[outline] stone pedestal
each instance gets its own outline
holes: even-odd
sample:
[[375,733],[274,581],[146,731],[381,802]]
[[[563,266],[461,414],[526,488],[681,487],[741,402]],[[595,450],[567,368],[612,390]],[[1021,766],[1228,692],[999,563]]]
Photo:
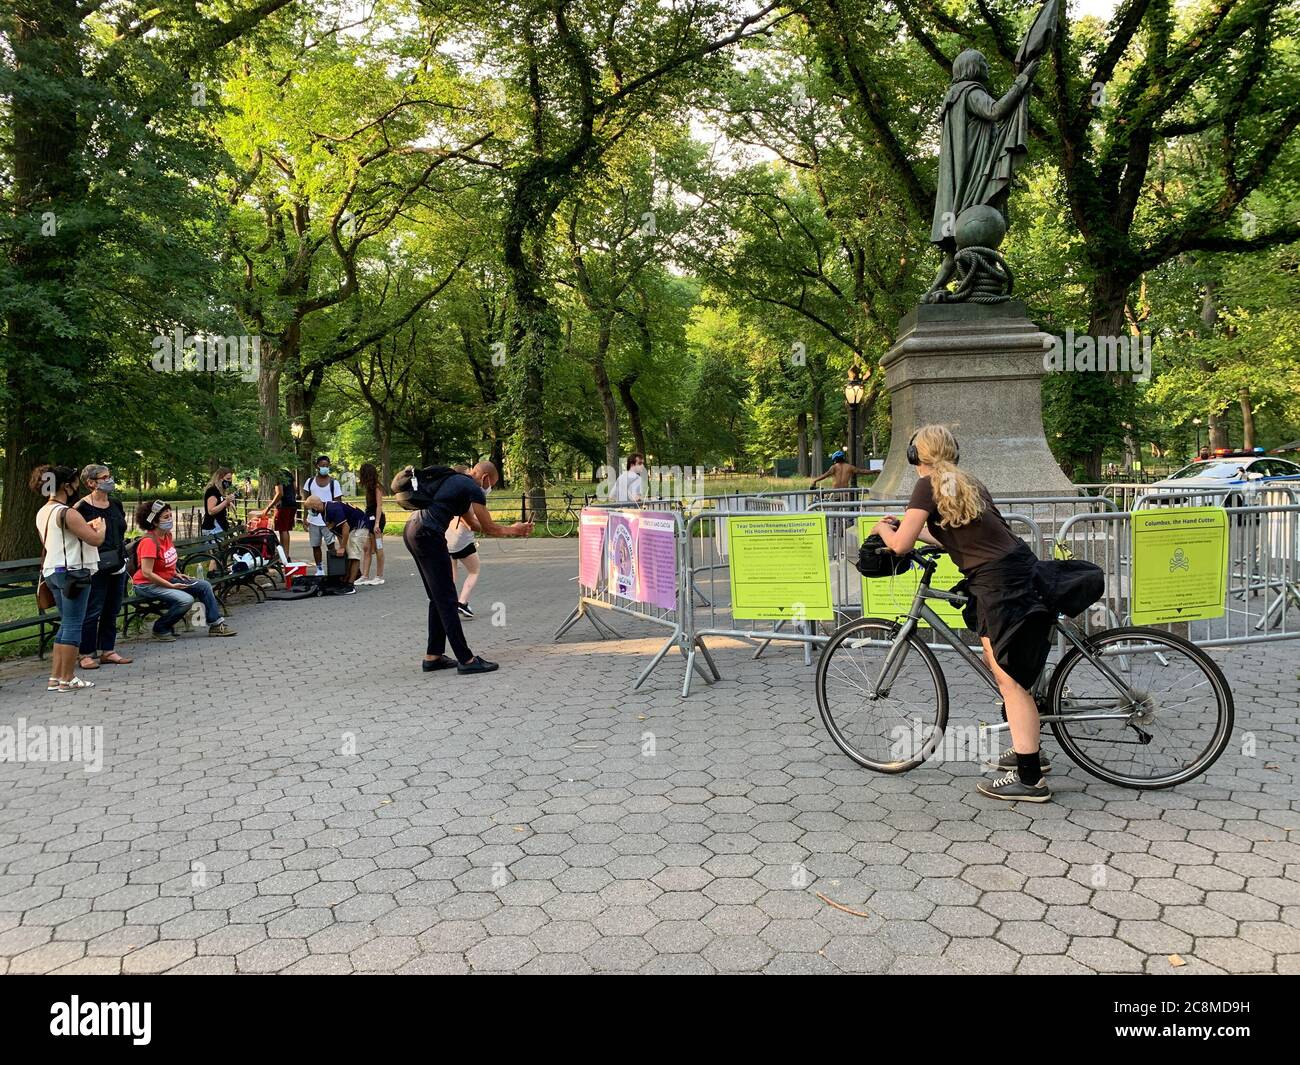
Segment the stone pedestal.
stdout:
[[985,483],[995,498],[1075,494],[1074,488],[1052,456],[1043,432],[1040,390],[1047,335],[1027,318],[1024,303],[1012,301],[995,305],[920,305],[901,318],[898,339],[881,361],[891,398],[892,432],[887,461],[871,492],[875,499],[907,499],[917,476],[906,460],[907,443],[918,426],[931,423],[947,424],[960,442],[960,467]]

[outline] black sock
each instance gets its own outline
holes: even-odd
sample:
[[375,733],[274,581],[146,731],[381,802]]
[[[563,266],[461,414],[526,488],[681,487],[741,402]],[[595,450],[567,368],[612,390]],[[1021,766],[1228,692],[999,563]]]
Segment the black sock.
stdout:
[[1040,752],[1036,750],[1030,754],[1017,753],[1017,770],[1020,781],[1026,785],[1036,785],[1040,783],[1042,775],[1040,765]]

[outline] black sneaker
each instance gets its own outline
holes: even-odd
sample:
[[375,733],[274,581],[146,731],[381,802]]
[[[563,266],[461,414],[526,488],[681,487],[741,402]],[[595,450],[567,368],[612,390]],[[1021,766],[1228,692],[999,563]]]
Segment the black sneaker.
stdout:
[[[1017,755],[1014,750],[1009,748],[997,759],[986,759],[983,764],[985,768],[999,771],[1003,773],[1018,770]],[[1051,770],[1051,762],[1040,748],[1039,757],[1040,772],[1045,774]]]
[[457,606],[460,616],[469,619],[473,619],[475,614],[467,603],[458,603]]
[[457,665],[457,670],[459,674],[466,674],[485,673],[495,671],[499,668],[498,664],[484,659],[480,656],[476,656],[467,663]]
[[1035,785],[1029,785],[1022,783],[1017,772],[1013,771],[1001,777],[982,781],[977,786],[977,790],[985,796],[1006,801],[1047,802],[1052,796],[1050,789],[1041,781]]
[[443,656],[433,660],[421,660],[421,669],[425,672],[435,671],[453,668],[459,664],[453,659]]

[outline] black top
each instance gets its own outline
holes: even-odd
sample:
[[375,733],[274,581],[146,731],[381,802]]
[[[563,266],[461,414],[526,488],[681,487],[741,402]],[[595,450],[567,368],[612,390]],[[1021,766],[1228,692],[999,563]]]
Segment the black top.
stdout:
[[463,474],[453,474],[444,480],[435,493],[432,502],[422,513],[424,524],[428,527],[445,532],[452,519],[468,512],[473,503],[486,504],[486,495],[481,487],[470,476]]
[[282,479],[280,482],[281,493],[279,506],[289,509],[296,509],[298,504],[298,498],[296,480],[295,478]]
[[98,518],[103,518],[105,522],[105,539],[98,549],[102,552],[120,550],[124,544],[127,521],[122,505],[117,501],[110,498],[107,507],[101,508],[94,505],[88,496],[78,502],[75,507],[84,519],[88,521]]
[[323,515],[328,526],[334,527],[346,522],[352,531],[367,530],[371,527],[370,518],[366,513],[355,507],[344,502],[334,501],[326,504]]
[[942,526],[929,475],[918,479],[908,504],[908,509],[921,509],[927,512],[926,526],[933,537],[949,552],[954,563],[963,574],[970,574],[981,565],[1004,557],[1023,546],[1023,542],[1012,533],[995,505],[986,487],[976,481],[985,509],[976,519],[966,525],[946,528]]
[[213,498],[219,504],[224,498],[223,492],[215,486],[209,486],[204,495],[204,510],[200,528],[207,530],[225,531],[228,521],[226,510],[214,515],[208,511],[208,501]]

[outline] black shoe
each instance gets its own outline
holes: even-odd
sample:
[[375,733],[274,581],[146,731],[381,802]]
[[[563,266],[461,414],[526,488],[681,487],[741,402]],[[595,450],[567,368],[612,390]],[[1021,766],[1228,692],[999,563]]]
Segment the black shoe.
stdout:
[[443,656],[431,661],[426,659],[421,661],[421,667],[422,671],[427,672],[442,670],[452,668],[458,665],[455,660]]
[[[1003,772],[1014,771],[1018,769],[1017,755],[1013,749],[1008,749],[997,759],[985,759],[984,768]],[[1045,774],[1051,770],[1051,762],[1040,749],[1039,756],[1039,762],[1040,772]]]
[[457,665],[457,673],[464,674],[485,673],[495,671],[499,668],[498,664],[484,659],[480,656],[476,656],[467,663]]
[[457,605],[460,616],[469,619],[473,619],[475,614],[467,603],[458,603]]
[[1042,781],[1034,785],[1027,785],[1020,781],[1018,773],[1013,770],[1004,776],[990,780],[981,781],[976,788],[982,794],[992,798],[1011,801],[1023,801],[1039,803],[1050,801],[1052,794],[1050,790]]

